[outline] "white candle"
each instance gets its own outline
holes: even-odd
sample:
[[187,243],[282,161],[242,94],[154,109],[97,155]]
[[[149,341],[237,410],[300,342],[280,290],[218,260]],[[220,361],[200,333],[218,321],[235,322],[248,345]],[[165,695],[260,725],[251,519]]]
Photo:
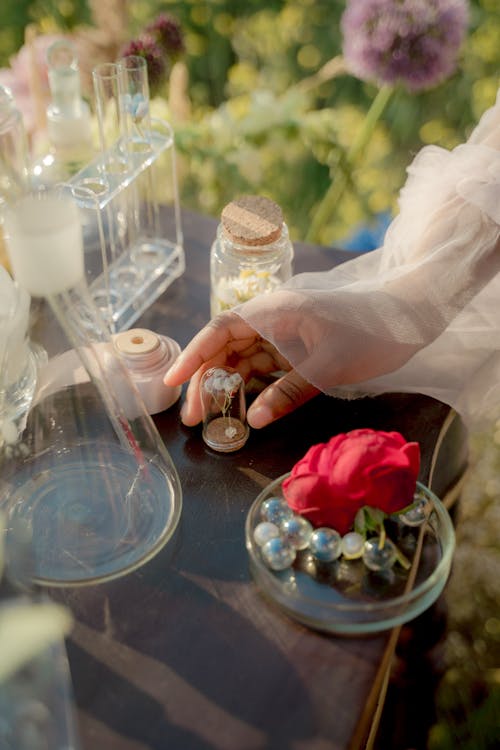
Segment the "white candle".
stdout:
[[78,208],[71,198],[62,194],[42,192],[38,194],[25,196],[6,212],[4,225],[7,250],[15,279],[33,296],[49,297],[71,289],[84,278],[84,263],[82,233]]

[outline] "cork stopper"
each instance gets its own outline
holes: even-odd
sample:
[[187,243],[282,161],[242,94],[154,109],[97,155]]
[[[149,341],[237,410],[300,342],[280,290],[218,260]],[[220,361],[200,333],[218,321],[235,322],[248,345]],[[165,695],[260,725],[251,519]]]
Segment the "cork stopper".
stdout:
[[265,197],[248,195],[237,199],[226,205],[222,212],[221,221],[224,233],[230,240],[244,245],[255,246],[262,246],[276,241],[281,234],[283,222],[283,215],[280,207],[273,201]]
[[126,355],[141,355],[148,354],[157,349],[160,345],[160,340],[156,334],[146,329],[138,329],[133,329],[117,334],[114,338],[114,344],[119,353]]

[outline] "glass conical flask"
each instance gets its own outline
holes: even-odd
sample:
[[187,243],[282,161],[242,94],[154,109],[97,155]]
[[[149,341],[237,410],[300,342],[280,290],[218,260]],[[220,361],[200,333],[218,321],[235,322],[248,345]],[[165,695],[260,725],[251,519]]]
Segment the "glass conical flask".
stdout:
[[4,216],[7,247],[15,279],[33,296],[43,296],[47,301],[38,331],[50,358],[42,369],[27,424],[16,449],[3,456],[0,507],[7,516],[7,556],[9,552],[9,529],[15,529],[31,539],[36,581],[47,585],[74,585],[106,580],[126,573],[146,562],[170,539],[177,525],[181,509],[181,490],[177,472],[133,382],[112,345],[106,327],[92,301],[85,283],[81,230],[76,202],[61,193],[46,192],[22,197]]

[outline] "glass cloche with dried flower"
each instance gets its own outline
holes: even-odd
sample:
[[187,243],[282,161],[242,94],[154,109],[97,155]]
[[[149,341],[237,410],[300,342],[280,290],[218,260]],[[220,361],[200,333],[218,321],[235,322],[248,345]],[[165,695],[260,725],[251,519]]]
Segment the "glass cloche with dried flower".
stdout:
[[203,439],[208,446],[220,452],[231,452],[240,448],[246,443],[249,433],[249,429],[246,419],[245,386],[242,376],[234,369],[227,367],[214,367],[207,370],[203,375],[200,382],[200,395],[203,411]]

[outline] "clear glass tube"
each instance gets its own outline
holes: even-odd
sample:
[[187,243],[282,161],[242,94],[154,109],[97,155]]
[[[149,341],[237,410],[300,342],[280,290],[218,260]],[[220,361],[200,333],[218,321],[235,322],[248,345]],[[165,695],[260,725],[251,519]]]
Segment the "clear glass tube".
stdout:
[[207,370],[202,377],[200,383],[200,395],[203,411],[203,439],[208,446],[220,452],[232,452],[242,447],[247,441],[249,434],[249,429],[246,419],[245,387],[244,382],[240,374],[232,368],[224,367],[215,367]]
[[[121,358],[115,353],[108,331],[91,298],[84,279],[82,240],[77,205],[62,194],[28,195],[6,215],[6,242],[15,276],[33,294],[47,298],[50,314],[45,322],[51,347],[49,361],[40,373],[40,381],[18,450],[4,456],[0,505],[7,516],[7,555],[9,551],[9,528],[23,526],[32,540],[36,581],[52,585],[75,585],[118,577],[146,562],[170,539],[178,523],[181,507],[181,490],[177,473],[168,453]],[[79,368],[67,353],[72,347],[78,354]]]
[[121,98],[123,129],[125,137],[125,148],[132,152],[151,150],[151,131],[149,86],[146,60],[142,57],[131,55],[123,58],[119,61],[121,80]]
[[121,95],[122,87],[121,68],[118,63],[104,63],[95,67],[92,72],[95,100],[95,105],[98,123],[101,154],[101,168],[103,173],[118,175],[126,172],[130,167],[125,153],[120,146],[123,136],[126,131],[123,119],[123,110],[121,104]]
[[[123,147],[130,155],[139,154],[142,158],[153,150],[153,135],[151,129],[149,85],[146,59],[139,56],[132,55],[121,58],[119,62],[121,74],[122,104],[122,118],[124,129]],[[148,169],[138,177],[133,186],[132,206],[137,239],[143,231],[151,237],[158,237],[160,233],[158,194],[154,170]],[[149,246],[136,247],[133,254],[134,261],[140,266],[158,265],[158,253]]]

